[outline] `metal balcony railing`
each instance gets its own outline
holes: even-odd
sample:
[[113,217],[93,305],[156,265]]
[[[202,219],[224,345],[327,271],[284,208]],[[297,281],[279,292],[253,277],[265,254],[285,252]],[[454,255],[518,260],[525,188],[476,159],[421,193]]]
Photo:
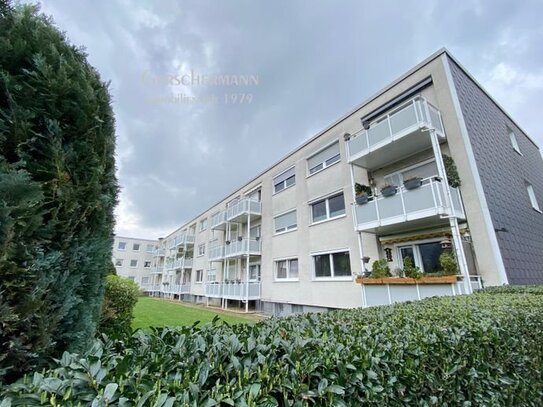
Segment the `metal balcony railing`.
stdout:
[[214,282],[206,283],[205,292],[206,296],[211,297],[244,300],[248,299],[251,300],[259,299],[261,296],[261,282],[255,282]]

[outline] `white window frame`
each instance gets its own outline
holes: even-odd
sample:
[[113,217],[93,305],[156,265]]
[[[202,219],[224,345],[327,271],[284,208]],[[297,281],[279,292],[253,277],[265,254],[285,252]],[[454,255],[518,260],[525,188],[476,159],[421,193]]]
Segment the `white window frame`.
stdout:
[[205,219],[200,220],[199,225],[199,232],[205,231],[207,228],[207,224],[208,218],[203,218]]
[[[205,255],[206,247],[206,243],[202,243],[198,245],[197,250],[197,257],[201,257]],[[204,248],[203,249],[203,250],[200,249]]]
[[[123,265],[124,259],[115,259],[115,267],[122,267]],[[119,263],[121,264],[118,264]]]
[[[351,252],[349,248],[343,248],[341,249],[336,249],[327,251],[311,253],[310,257],[312,276],[312,281],[318,282],[323,281],[331,282],[332,281],[352,281],[353,277],[353,271],[351,266],[351,276],[342,276],[334,277],[334,268],[332,255],[338,253],[348,253],[349,257],[349,261],[351,262]],[[330,257],[331,277],[317,277],[315,267],[315,257],[323,255],[329,255]]]
[[[295,282],[299,281],[300,268],[300,264],[299,259],[296,255],[291,257],[283,258],[279,258],[274,260],[274,281],[277,282]],[[283,262],[284,260],[287,264],[287,277],[283,278],[278,277],[278,266],[279,262]],[[290,264],[292,260],[296,260],[298,263],[298,277],[290,277]]]
[[[296,185],[296,176],[295,165],[293,165],[276,175],[272,178],[272,184],[273,194],[271,195],[275,195],[280,193]],[[294,173],[293,175],[294,179],[294,183],[290,185],[287,186],[286,183],[287,179],[291,178],[290,177],[282,181],[283,185],[284,183],[284,188],[278,191],[276,191],[276,186],[275,179],[279,177],[289,171],[293,169],[294,167]]]
[[540,208],[537,198],[535,194],[535,191],[532,184],[526,182],[526,187],[529,199],[533,209],[539,213],[543,213],[541,209]]
[[[341,162],[341,147],[339,139],[338,139],[329,143],[307,157],[306,158],[307,178],[308,178],[321,172],[328,168],[332,167],[332,166]],[[309,159],[320,153],[336,143],[338,143],[338,147],[339,151],[337,155],[330,158],[325,161],[320,163],[316,166],[309,168]],[[326,162],[335,157],[337,157],[337,160],[327,165]],[[311,169],[316,167],[322,164],[322,167],[314,172],[311,172]]]
[[[152,262],[150,261],[144,261],[144,266],[142,267],[147,268],[151,268],[151,266]],[[148,265],[148,266],[146,265],[147,263]]]
[[396,266],[403,269],[403,259],[401,255],[401,248],[412,247],[414,255],[415,261],[414,266],[418,267],[422,273],[426,273],[424,269],[422,258],[418,245],[430,243],[436,243],[440,242],[444,238],[432,238],[428,239],[409,241],[394,244],[394,251],[397,257]]
[[197,269],[195,273],[195,283],[199,284],[203,283],[204,279],[204,275],[203,271],[205,270],[201,269]]
[[[404,173],[405,172],[413,170],[417,168],[436,161],[435,158],[431,158],[420,162],[416,164],[411,165],[390,173],[386,174],[383,176],[383,180],[385,180],[385,183],[387,178],[392,177],[396,175],[400,175]],[[436,177],[440,174],[436,173],[435,175]],[[402,178],[402,183],[404,180],[402,176]],[[436,165],[437,167],[437,162]]]
[[[297,212],[296,208],[294,208],[273,216],[273,223],[274,235],[280,235],[285,233],[292,232],[297,230]],[[296,212],[296,224],[293,226],[287,226],[278,231],[275,226],[275,222],[276,218],[286,215],[293,212]]]
[[217,271],[216,269],[209,269],[208,271],[207,269],[206,281],[209,282],[214,282],[216,281]]
[[[141,248],[141,244],[139,243],[133,243],[132,246],[132,251],[136,251],[139,252]],[[137,245],[138,248],[136,249],[133,247],[135,246]]]
[[512,129],[508,126],[507,125],[508,134],[512,146],[515,151],[516,152],[520,155],[523,156],[523,155],[520,149],[516,135]]
[[[319,224],[337,219],[344,218],[346,215],[345,194],[343,190],[340,190],[328,195],[324,197],[318,198],[313,200],[308,203],[310,207],[309,215],[310,217],[310,226]],[[340,195],[343,195],[344,209],[344,213],[333,217],[330,217],[329,199],[333,198]],[[313,205],[323,202],[325,200],[326,210],[326,218],[318,221],[313,221]]]
[[[125,251],[126,250],[127,242],[125,242],[119,241],[117,245],[117,249],[121,251]],[[121,246],[122,243],[124,246],[123,248],[119,247]]]
[[154,251],[155,247],[155,245],[151,244],[147,244],[146,247],[146,252],[148,253],[152,253]]
[[[130,268],[137,268],[138,264],[138,260],[136,259],[131,259],[129,264]],[[133,262],[135,261],[136,263],[133,267],[132,262]]]

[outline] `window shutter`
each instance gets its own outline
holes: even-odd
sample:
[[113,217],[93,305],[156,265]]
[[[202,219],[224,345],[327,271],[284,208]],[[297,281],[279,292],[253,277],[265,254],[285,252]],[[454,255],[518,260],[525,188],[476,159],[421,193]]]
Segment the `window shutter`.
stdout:
[[292,211],[290,212],[285,214],[277,217],[275,219],[275,230],[277,230],[291,226],[296,225],[296,211]]
[[319,164],[324,162],[330,158],[335,156],[339,154],[339,141],[330,146],[314,155],[308,159],[308,165],[309,169],[313,168]]
[[276,185],[284,181],[294,175],[295,175],[295,167],[292,167],[292,168],[279,175],[273,179],[273,184]]

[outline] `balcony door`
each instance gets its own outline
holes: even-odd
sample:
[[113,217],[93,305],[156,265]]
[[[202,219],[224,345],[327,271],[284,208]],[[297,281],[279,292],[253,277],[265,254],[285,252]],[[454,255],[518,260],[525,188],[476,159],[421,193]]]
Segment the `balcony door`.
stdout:
[[403,267],[404,260],[407,256],[412,259],[414,264],[424,273],[435,273],[440,271],[441,267],[438,259],[444,250],[441,246],[440,241],[425,241],[427,242],[416,243],[398,246],[398,254],[400,258],[399,264]]
[[249,281],[254,282],[260,281],[261,275],[261,265],[259,264],[250,264],[249,267]]
[[384,177],[384,180],[386,184],[394,185],[399,186],[403,185],[404,180],[413,177],[419,177],[424,179],[438,175],[438,171],[437,166],[435,159],[431,159],[417,164],[412,166],[406,167],[398,171],[389,174]]

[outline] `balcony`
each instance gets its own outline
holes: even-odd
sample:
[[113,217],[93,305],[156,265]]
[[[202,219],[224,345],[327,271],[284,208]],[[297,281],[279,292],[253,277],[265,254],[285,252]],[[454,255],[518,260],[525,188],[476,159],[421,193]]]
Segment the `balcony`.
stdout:
[[173,260],[175,261],[170,261],[165,264],[166,271],[167,270],[181,269],[188,268],[192,268],[193,260],[192,258],[187,258],[183,257],[181,258]]
[[402,186],[398,187],[396,195],[389,197],[378,195],[364,205],[354,204],[356,230],[378,233],[398,232],[428,226],[434,226],[440,223],[447,224],[447,216],[454,216],[460,219],[465,219],[464,212],[459,191],[455,188],[450,187],[452,199],[452,208],[447,207],[445,196],[445,186],[439,177],[424,178],[421,187],[409,191]]
[[163,267],[159,266],[154,266],[151,270],[151,274],[159,274],[163,272]]
[[191,286],[188,282],[184,284],[168,284],[163,286],[162,292],[169,294],[190,294],[190,290]]
[[226,211],[222,211],[212,216],[211,221],[211,229],[218,230],[225,230],[227,221],[226,216]]
[[165,249],[163,248],[159,248],[161,249],[155,249],[153,252],[153,257],[165,256]]
[[161,286],[159,285],[148,284],[144,284],[141,288],[144,292],[160,292],[161,290]]
[[261,282],[253,282],[218,282],[206,283],[205,292],[206,296],[209,297],[222,298],[238,300],[256,300],[261,298]]
[[224,257],[224,247],[226,246],[219,245],[221,246],[211,247],[209,250],[208,260],[211,261],[219,261],[223,259]]
[[188,244],[186,245],[194,244],[195,239],[194,235],[184,234],[176,236],[168,242],[168,249],[174,249],[177,247],[181,245]]
[[245,223],[247,219],[247,216],[250,216],[251,220],[255,220],[261,216],[261,202],[247,198],[245,198],[232,205],[227,208],[226,213],[226,219],[230,222],[234,222]]
[[225,258],[230,258],[241,257],[249,255],[261,255],[261,247],[260,240],[251,239],[249,240],[244,239],[231,242],[229,245],[225,245],[225,250],[224,254]]
[[417,97],[404,103],[372,122],[369,128],[362,130],[351,137],[347,144],[347,153],[349,162],[369,170],[379,168],[425,150],[431,148],[431,140],[427,129],[435,129],[438,137],[444,139],[445,135],[439,110],[434,107],[422,97]]

